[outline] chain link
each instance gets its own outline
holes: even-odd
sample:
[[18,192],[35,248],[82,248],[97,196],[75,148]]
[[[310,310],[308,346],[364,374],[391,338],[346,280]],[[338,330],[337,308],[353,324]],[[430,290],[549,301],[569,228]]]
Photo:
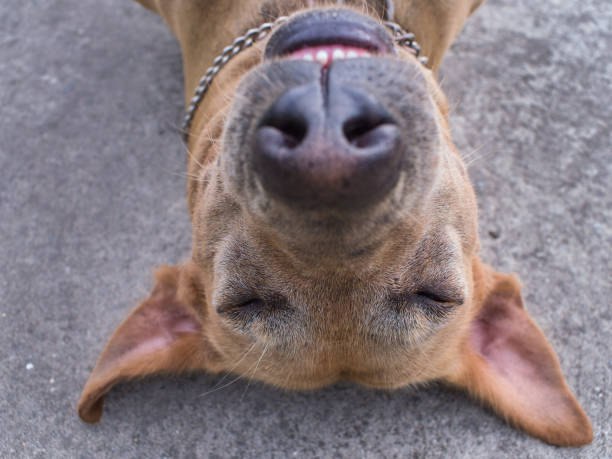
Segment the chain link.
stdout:
[[[227,62],[233,57],[243,50],[251,46],[256,42],[265,38],[274,27],[287,21],[289,17],[283,16],[278,18],[273,22],[262,24],[260,27],[248,30],[246,34],[235,39],[233,43],[223,49],[221,54],[214,59],[212,66],[208,68],[204,75],[200,80],[187,109],[182,124],[183,140],[187,142],[191,125],[196,111],[203,98],[210,86],[214,78]],[[390,29],[398,45],[408,48],[423,65],[427,65],[427,58],[420,55],[421,49],[415,38],[414,34],[406,32],[396,23],[389,21],[384,21],[383,24]]]
[[417,41],[416,41],[414,33],[404,31],[400,25],[396,23],[389,21],[383,21],[384,25],[390,29],[394,36],[395,41],[401,46],[408,48],[418,59],[423,65],[426,65],[428,61],[427,57],[423,56],[420,56],[421,48]]
[[260,27],[248,30],[246,34],[235,39],[233,43],[223,49],[221,54],[214,59],[212,66],[208,68],[204,75],[200,80],[193,96],[186,111],[182,126],[184,140],[187,141],[190,127],[197,109],[214,78],[227,62],[241,51],[251,46],[256,42],[266,37],[273,27],[287,21],[289,17],[283,16],[278,18],[272,23],[264,23]]

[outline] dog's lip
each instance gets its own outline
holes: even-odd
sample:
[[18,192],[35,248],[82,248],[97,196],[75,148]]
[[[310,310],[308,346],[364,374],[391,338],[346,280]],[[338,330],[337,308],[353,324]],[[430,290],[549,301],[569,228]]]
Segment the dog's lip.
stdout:
[[350,10],[317,10],[298,15],[279,28],[271,37],[266,46],[264,58],[271,59],[286,56],[302,49],[333,45],[337,45],[354,48],[361,49],[371,54],[391,54],[395,52],[392,38],[384,27],[373,19]]

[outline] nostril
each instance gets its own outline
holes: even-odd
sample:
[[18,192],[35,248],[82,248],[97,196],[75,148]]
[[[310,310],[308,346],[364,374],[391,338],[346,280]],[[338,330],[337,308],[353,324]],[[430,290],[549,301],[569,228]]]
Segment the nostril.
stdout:
[[390,126],[394,125],[391,119],[383,117],[374,117],[370,118],[364,117],[350,118],[343,124],[342,129],[345,138],[354,147],[363,149],[371,147],[380,142],[381,138],[387,130],[384,126]]
[[299,117],[277,117],[273,118],[265,119],[262,124],[261,128],[272,128],[277,130],[282,136],[282,143],[284,147],[292,149],[297,147],[303,140],[306,136],[308,128],[307,127],[307,122],[303,119]]

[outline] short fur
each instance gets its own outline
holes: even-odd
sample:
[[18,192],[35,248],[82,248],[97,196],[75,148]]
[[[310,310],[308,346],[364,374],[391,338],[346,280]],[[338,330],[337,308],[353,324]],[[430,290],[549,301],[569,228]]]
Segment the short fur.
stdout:
[[[383,202],[367,212],[340,212],[293,208],[263,194],[249,163],[249,132],[266,107],[294,83],[314,79],[313,66],[302,62],[261,62],[265,40],[238,55],[222,70],[195,115],[189,140],[187,196],[193,227],[192,258],[179,266],[161,268],[152,295],[139,305],[113,335],[84,389],[78,411],[83,420],[96,423],[102,416],[103,395],[117,382],[150,374],[202,370],[214,373],[228,371],[285,388],[303,389],[320,387],[343,378],[373,387],[395,388],[437,379],[465,389],[521,429],[549,443],[568,446],[590,444],[593,435],[590,422],[565,382],[554,350],[524,308],[516,277],[496,272],[479,260],[476,200],[465,167],[449,136],[447,102],[434,77],[445,51],[482,0],[397,0],[395,20],[416,35],[430,61],[430,70],[424,69],[411,54],[399,49],[399,58],[382,57],[340,63],[349,75],[363,75],[363,83],[399,120],[407,156],[397,186]],[[161,14],[179,40],[183,54],[187,101],[201,76],[221,49],[246,30],[282,14],[297,14],[306,9],[330,7],[322,1],[139,0],[144,6]],[[343,6],[380,19],[383,2],[343,2]],[[435,302],[426,295],[435,292]]]

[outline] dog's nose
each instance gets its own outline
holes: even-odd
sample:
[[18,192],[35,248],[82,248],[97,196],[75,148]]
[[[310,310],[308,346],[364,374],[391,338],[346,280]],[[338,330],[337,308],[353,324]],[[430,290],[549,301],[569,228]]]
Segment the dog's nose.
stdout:
[[253,154],[253,165],[262,186],[269,194],[290,204],[308,208],[322,208],[359,209],[382,200],[395,185],[398,179],[402,157],[399,145],[399,129],[392,116],[377,103],[376,99],[364,90],[334,84],[332,77],[326,85],[316,83],[292,88],[280,96],[265,113],[256,130]]

